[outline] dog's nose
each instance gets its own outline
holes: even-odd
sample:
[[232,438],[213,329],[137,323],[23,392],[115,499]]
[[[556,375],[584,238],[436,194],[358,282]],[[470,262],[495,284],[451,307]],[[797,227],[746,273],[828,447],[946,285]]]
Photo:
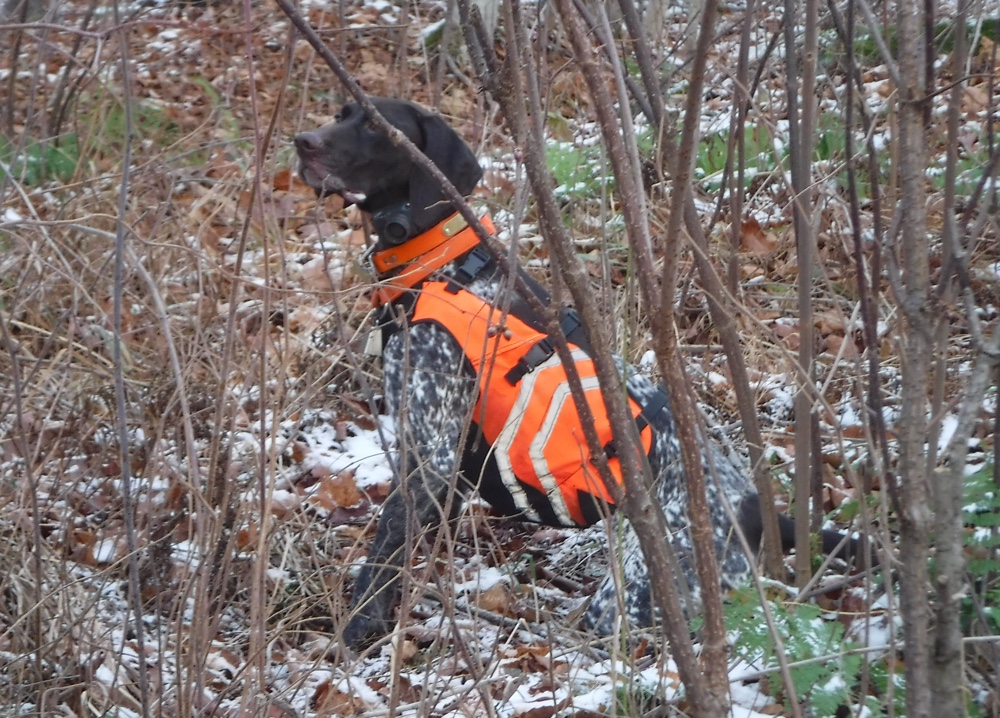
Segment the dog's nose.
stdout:
[[294,138],[294,143],[298,152],[303,153],[314,153],[321,149],[323,145],[323,141],[317,133],[313,132],[302,132]]

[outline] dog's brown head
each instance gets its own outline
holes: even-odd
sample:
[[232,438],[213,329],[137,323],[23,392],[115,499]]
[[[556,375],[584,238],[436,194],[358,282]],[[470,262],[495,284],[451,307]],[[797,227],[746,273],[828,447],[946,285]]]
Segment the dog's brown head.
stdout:
[[[340,194],[348,204],[355,203],[362,209],[375,214],[408,203],[409,237],[422,233],[455,211],[433,179],[414,165],[401,149],[394,145],[388,136],[375,127],[358,104],[351,102],[341,109],[334,123],[297,135],[294,140],[299,160],[299,170],[304,181],[320,195]],[[381,114],[404,134],[436,164],[463,195],[470,194],[483,174],[475,156],[466,144],[442,119],[416,104],[397,99],[373,98],[373,102]]]

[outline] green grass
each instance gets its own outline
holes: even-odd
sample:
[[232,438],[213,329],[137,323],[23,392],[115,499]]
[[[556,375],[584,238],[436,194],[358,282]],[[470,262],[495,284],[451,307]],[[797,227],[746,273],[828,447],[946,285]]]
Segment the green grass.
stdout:
[[[566,199],[594,199],[600,197],[603,190],[613,186],[613,177],[600,145],[581,145],[571,142],[549,141],[546,150],[547,165],[557,184],[557,195]],[[729,132],[719,132],[706,136],[701,140],[695,162],[695,176],[709,191],[718,191],[729,148]],[[770,131],[764,126],[748,126],[746,130],[746,181],[748,185],[757,174],[773,172],[785,156],[776,159]],[[645,127],[636,139],[641,156],[652,156],[654,149],[652,131]]]
[[[71,183],[81,164],[87,165],[100,158],[118,159],[122,156],[127,132],[125,107],[116,101],[104,102],[94,98],[84,98],[73,130],[58,137],[43,140],[29,139],[20,152],[16,142],[0,134],[0,179],[5,178],[8,169],[14,180],[28,186],[38,186],[50,182]],[[152,102],[136,101],[132,107],[132,127],[133,141],[154,149],[176,148],[184,140],[184,131],[165,109]],[[223,135],[234,139],[239,137],[238,124],[230,111],[224,107],[216,90],[203,78],[195,78],[195,82],[202,88],[212,105],[219,108],[219,126]],[[188,163],[197,166],[203,161],[203,153],[196,151],[184,153]]]
[[[745,183],[748,187],[757,175],[770,174],[786,164],[789,155],[787,144],[782,144],[780,152],[775,146],[770,128],[762,124],[749,123],[744,129],[745,161]],[[702,138],[696,161],[696,177],[703,181],[705,188],[714,191],[719,191],[728,153],[730,136],[728,131],[721,131]],[[822,113],[818,119],[812,159],[817,162],[843,160],[845,156],[845,142],[843,118],[835,113]],[[735,154],[735,142],[733,148]]]
[[[747,187],[756,175],[772,173],[785,158],[785,154],[777,158],[769,129],[763,125],[749,124],[744,131],[745,157],[745,180]],[[721,188],[722,174],[725,167],[728,153],[730,136],[727,130],[702,137],[695,163],[695,177],[703,182],[703,186],[710,191],[717,191]]]
[[[613,186],[613,177],[599,145],[580,145],[573,142],[550,141],[546,150],[548,167],[556,182],[558,195],[566,199],[599,199],[603,190]],[[788,162],[788,145],[780,145],[776,148],[771,129],[764,124],[750,123],[744,128],[745,157],[744,184],[749,188],[759,175],[767,175],[779,170]],[[707,191],[716,192],[721,190],[723,174],[730,148],[730,134],[727,130],[706,135],[701,139],[695,161],[694,177]],[[812,160],[819,162],[843,161],[845,157],[845,140],[843,119],[837,113],[825,113],[819,116]],[[645,127],[636,139],[641,156],[650,157],[654,154],[653,132]],[[859,190],[863,198],[868,195],[865,168],[859,169]],[[558,134],[558,125],[552,125]]]
[[18,154],[16,143],[10,142],[5,136],[0,136],[0,179],[5,179],[6,173],[4,167],[8,168],[14,180],[29,186],[37,186],[50,181],[70,182],[80,162],[79,144],[75,134],[71,133],[61,137],[42,142],[30,140]]
[[[182,135],[180,128],[161,107],[154,104],[138,102],[132,106],[132,121],[135,137],[141,140],[148,140],[158,147],[166,147],[180,139]],[[101,123],[100,132],[95,135],[95,142],[92,148],[102,154],[110,152],[115,153],[120,152],[124,146],[126,135],[126,116],[124,107],[116,103],[108,109],[107,113],[100,119]]]
[[[990,157],[988,139],[983,135],[973,149],[960,155],[957,162],[957,170],[955,182],[955,191],[958,196],[970,196],[981,181],[985,169],[989,162]],[[937,190],[943,191],[945,184],[944,158],[943,154],[938,153],[939,165],[928,169],[932,183]]]
[[[550,172],[555,179],[557,196],[567,200],[599,200],[605,191],[613,189],[615,185],[611,166],[604,154],[602,143],[582,144],[571,141],[549,140],[546,146],[546,161]],[[636,133],[636,143],[639,155],[644,158],[652,157],[655,149],[653,128],[641,126]],[[564,117],[554,113],[548,117],[549,130],[556,137],[574,137],[574,130]]]
[[[117,103],[92,108],[82,113],[76,122],[81,133],[71,132],[45,140],[29,140],[19,152],[17,144],[0,135],[0,163],[8,169],[15,180],[27,186],[36,186],[53,181],[65,183],[72,181],[81,163],[96,157],[121,157],[126,137],[126,119],[124,107]],[[155,147],[168,147],[182,138],[181,129],[163,109],[153,104],[139,102],[134,105],[132,119],[134,138],[140,141],[149,141]],[[0,178],[5,177],[5,169],[0,165]],[[89,130],[86,136],[81,135],[84,129]]]
[[609,167],[605,162],[600,145],[580,145],[570,142],[550,141],[546,147],[546,159],[547,165],[556,182],[556,196],[568,200],[591,199],[599,198],[604,190],[613,184],[613,176]]
[[636,716],[645,715],[660,707],[662,702],[658,697],[654,686],[643,684],[620,683],[615,692],[615,698],[617,706],[616,714],[624,716]]
[[[856,36],[854,42],[854,48],[857,64],[863,67],[881,64],[882,58],[867,26],[859,17],[856,21]],[[935,27],[935,47],[937,54],[948,54],[954,49],[955,27],[953,20],[939,21]],[[985,18],[980,26],[981,36],[996,42],[1000,41],[1000,18]],[[824,63],[843,57],[843,50],[835,33],[830,32],[823,57]],[[897,56],[898,46],[898,32],[894,24],[881,29],[886,43],[893,56]],[[973,41],[976,28],[974,21],[966,25],[967,42]],[[981,47],[977,43],[977,47],[971,48],[971,54],[977,53]]]
[[[219,127],[222,132],[222,136],[228,139],[236,139],[243,136],[239,122],[233,113],[231,108],[213,85],[204,76],[196,76],[191,80],[202,89],[208,99],[209,106],[213,107],[219,116]],[[247,144],[248,151],[252,151],[252,145]]]

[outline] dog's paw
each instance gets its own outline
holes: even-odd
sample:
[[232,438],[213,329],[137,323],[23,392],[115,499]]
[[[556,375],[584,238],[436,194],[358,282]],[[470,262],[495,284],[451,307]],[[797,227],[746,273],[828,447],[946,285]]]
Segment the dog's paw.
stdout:
[[389,633],[392,629],[392,622],[387,620],[358,613],[351,618],[343,632],[343,643],[352,649],[359,650],[366,648],[376,641]]

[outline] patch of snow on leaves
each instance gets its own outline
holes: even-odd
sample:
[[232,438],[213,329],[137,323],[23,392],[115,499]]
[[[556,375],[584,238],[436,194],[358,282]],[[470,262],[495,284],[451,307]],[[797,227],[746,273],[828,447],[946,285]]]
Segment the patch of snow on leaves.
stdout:
[[196,544],[188,540],[181,540],[173,545],[171,559],[178,565],[192,567],[196,566],[200,561],[200,552]]
[[116,558],[117,540],[113,539],[106,539],[97,543],[94,547],[94,560],[99,564],[105,564],[110,563]]
[[[322,466],[332,474],[338,474],[345,471],[353,471],[356,484],[360,488],[391,482],[394,472],[393,466],[394,458],[391,450],[395,439],[394,424],[390,417],[380,416],[376,427],[369,430],[349,421],[343,425],[344,436],[338,436],[338,426],[329,416],[310,415],[303,421],[304,427],[298,430],[296,437],[307,445],[308,451],[301,467],[308,471]],[[384,448],[383,439],[390,444]]]
[[337,684],[337,688],[343,692],[358,696],[363,700],[370,705],[379,705],[381,702],[381,696],[375,691],[371,689],[363,679],[355,676],[346,676]]
[[788,377],[782,374],[773,374],[765,376],[757,381],[750,381],[750,388],[763,395],[767,398],[763,405],[764,412],[772,421],[789,418],[793,410],[795,389],[793,385],[790,385]]
[[[898,639],[898,634],[902,627],[901,619],[896,614],[893,626],[889,624],[888,613],[873,613],[866,615],[856,616],[845,633],[845,637],[858,641],[861,645],[873,648],[892,646]],[[884,609],[887,605],[887,600],[884,596],[873,603],[873,611],[880,606]],[[867,660],[872,661],[879,659],[879,653],[865,653]]]
[[510,583],[510,577],[506,574],[495,567],[489,566],[481,567],[469,580],[455,584],[454,589],[457,594],[479,592],[486,591],[498,585],[505,585]]

